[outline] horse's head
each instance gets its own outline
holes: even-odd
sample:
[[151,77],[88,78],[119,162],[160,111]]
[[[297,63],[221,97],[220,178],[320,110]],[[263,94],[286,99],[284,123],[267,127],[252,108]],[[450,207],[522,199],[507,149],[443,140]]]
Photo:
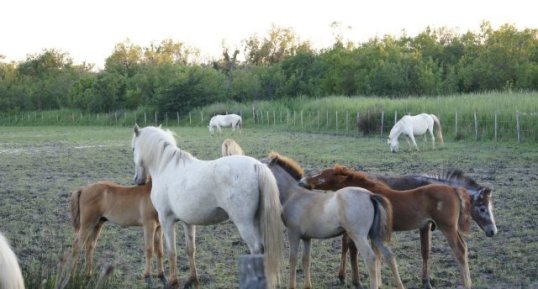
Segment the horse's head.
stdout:
[[399,147],[399,143],[397,138],[390,138],[390,136],[387,140],[387,142],[390,146],[390,149],[392,153],[396,153],[398,151]]
[[347,173],[349,169],[343,166],[337,165],[334,167],[325,169],[319,173],[315,175],[308,177],[304,177],[300,180],[299,184],[304,187],[309,189],[332,190],[336,190],[342,188],[344,183],[349,179],[349,174]]
[[143,161],[142,153],[140,143],[140,136],[143,130],[135,123],[134,131],[132,139],[131,146],[133,153],[133,158],[135,165],[135,169],[134,182],[139,185],[145,184],[147,177],[147,169]]
[[484,187],[475,194],[471,196],[471,216],[488,237],[492,237],[497,233],[497,229],[493,214],[493,208],[491,198],[492,193],[491,189],[487,187]]

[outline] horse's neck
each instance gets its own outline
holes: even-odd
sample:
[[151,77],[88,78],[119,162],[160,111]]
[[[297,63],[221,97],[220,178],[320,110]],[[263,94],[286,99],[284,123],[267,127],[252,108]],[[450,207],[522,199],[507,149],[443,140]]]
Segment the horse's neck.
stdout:
[[389,138],[391,139],[398,138],[399,136],[402,132],[402,125],[400,120],[391,130],[389,134]]
[[379,192],[383,192],[392,191],[392,189],[384,183],[380,181],[373,178],[370,178],[363,174],[354,174],[353,177],[354,184],[369,190],[372,191]]

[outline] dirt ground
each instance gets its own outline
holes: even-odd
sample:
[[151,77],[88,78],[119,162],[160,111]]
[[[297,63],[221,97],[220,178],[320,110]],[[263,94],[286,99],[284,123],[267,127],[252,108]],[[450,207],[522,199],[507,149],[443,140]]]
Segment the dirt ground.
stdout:
[[[227,130],[223,136],[210,137],[204,128],[171,128],[176,132],[179,146],[201,159],[212,159],[219,156],[221,142],[227,137],[234,137],[249,155],[260,158],[275,150],[298,161],[309,174],[338,163],[368,172],[385,174],[436,173],[451,168],[460,168],[479,183],[493,187],[494,211],[499,232],[497,236],[488,239],[474,222],[470,234],[465,237],[469,250],[469,258],[473,288],[538,288],[538,223],[536,211],[538,204],[538,148],[537,144],[458,142],[447,140],[444,146],[433,149],[421,142],[421,152],[404,150],[397,154],[391,154],[384,139],[307,134],[266,130],[245,129],[241,135],[231,135]],[[82,127],[54,127],[18,128],[2,127],[0,133],[0,230],[9,238],[26,274],[38,270],[54,272],[62,256],[71,249],[73,232],[68,211],[68,197],[70,192],[81,186],[101,180],[108,180],[130,185],[134,171],[130,143],[132,128]],[[222,224],[197,228],[197,266],[203,288],[238,288],[238,257],[249,252],[233,224],[229,221]],[[96,272],[109,263],[115,267],[114,279],[120,284],[116,288],[145,288],[143,281],[143,233],[141,228],[124,228],[109,224],[103,229],[96,251]],[[348,284],[340,284],[336,276],[340,255],[340,238],[316,240],[312,242],[312,281],[315,288],[348,288],[350,278],[348,269]],[[421,284],[421,261],[418,231],[395,232],[391,246],[397,257],[403,281],[407,288],[419,288]],[[458,269],[449,247],[441,233],[435,230],[430,265],[434,287],[439,288],[455,288],[462,285]],[[188,274],[188,265],[185,254],[182,225],[176,226],[179,275],[183,282]],[[386,289],[393,286],[391,272],[384,266],[383,279]],[[287,285],[288,265],[286,250],[283,270],[282,287]],[[362,284],[367,285],[367,275],[362,259],[360,265]],[[297,281],[300,288],[303,283],[303,272],[300,264]]]

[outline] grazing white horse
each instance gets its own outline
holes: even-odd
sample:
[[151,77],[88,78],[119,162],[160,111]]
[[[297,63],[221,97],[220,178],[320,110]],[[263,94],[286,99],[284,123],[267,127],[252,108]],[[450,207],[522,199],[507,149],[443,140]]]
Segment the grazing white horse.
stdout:
[[241,133],[242,123],[242,117],[236,114],[228,114],[224,115],[216,115],[211,118],[208,126],[210,134],[213,135],[215,127],[219,133],[220,134],[222,134],[222,127],[231,127],[232,131],[239,130]]
[[24,282],[20,268],[15,254],[12,250],[6,238],[0,232],[0,289],[24,289],[25,287]]
[[405,115],[394,125],[390,132],[388,140],[388,145],[389,143],[391,152],[397,152],[399,147],[398,137],[403,133],[408,137],[407,141],[410,146],[409,140],[410,138],[416,150],[419,150],[414,137],[416,135],[422,135],[428,132],[430,133],[433,147],[435,147],[435,138],[433,134],[433,127],[435,123],[439,143],[443,145],[443,139],[440,121],[434,114],[421,113],[421,114],[414,116]]
[[178,283],[176,272],[175,222],[183,221],[190,267],[190,275],[185,285],[187,287],[199,284],[194,258],[195,250],[195,225],[208,225],[220,223],[229,219],[236,225],[242,238],[247,244],[251,254],[265,254],[265,267],[268,285],[271,289],[275,284],[278,276],[283,245],[283,225],[281,219],[282,209],[279,200],[279,193],[276,180],[269,168],[254,158],[242,155],[229,156],[209,161],[197,159],[188,152],[177,147],[176,140],[171,132],[157,127],[140,128],[135,126],[132,140],[133,158],[135,165],[134,181],[138,184],[144,184],[148,175],[152,178],[151,200],[157,212],[164,233],[165,243],[169,255],[170,273],[169,282],[170,288]]

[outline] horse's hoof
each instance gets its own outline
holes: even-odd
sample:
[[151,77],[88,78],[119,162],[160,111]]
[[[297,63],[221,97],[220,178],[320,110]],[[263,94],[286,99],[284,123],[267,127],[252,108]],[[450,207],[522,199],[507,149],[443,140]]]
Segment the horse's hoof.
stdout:
[[421,281],[423,281],[423,288],[426,289],[433,289],[433,287],[431,283],[430,278],[425,278]]
[[151,288],[152,286],[152,279],[150,275],[148,275],[144,277],[145,281],[146,284],[148,288]]
[[361,282],[353,282],[353,288],[356,289],[364,289],[360,283]]
[[167,280],[165,276],[164,273],[162,273],[158,275],[158,277],[161,281],[166,288]]
[[164,288],[167,289],[178,289],[180,288],[179,283],[179,282],[176,278],[176,280],[171,281],[173,282],[168,282]]
[[198,288],[199,284],[199,280],[197,279],[192,279],[194,280],[189,280],[185,283],[184,288],[184,289],[188,289],[193,288],[193,287]]

